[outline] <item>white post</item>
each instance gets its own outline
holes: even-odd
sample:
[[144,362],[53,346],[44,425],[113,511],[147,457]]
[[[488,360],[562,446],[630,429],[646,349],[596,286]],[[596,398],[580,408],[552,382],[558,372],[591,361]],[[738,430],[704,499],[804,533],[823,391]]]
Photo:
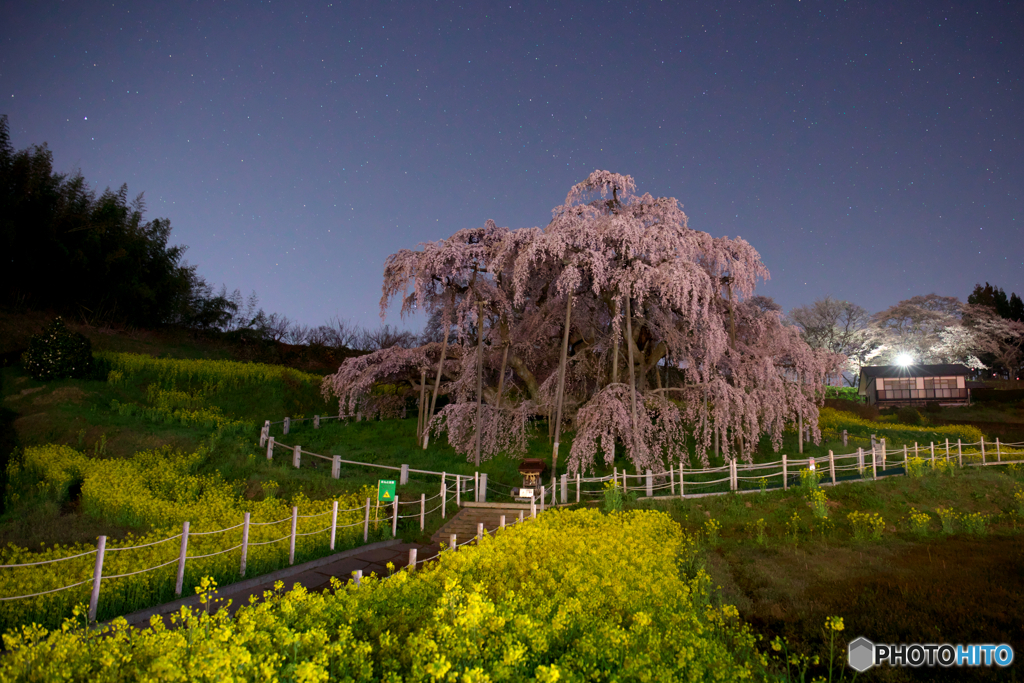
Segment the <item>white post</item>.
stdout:
[[1001,462],[1001,458],[1000,441],[998,437],[997,436],[996,440],[997,462]]
[[455,476],[456,484],[456,506],[461,508],[461,488],[462,488],[460,475],[456,474]]
[[536,502],[536,497],[535,495],[531,497],[530,506],[531,504],[531,518],[535,519],[537,515]]
[[500,528],[505,528],[506,524],[506,516],[501,514],[500,519]]
[[320,416],[318,415],[314,415],[314,429],[319,429],[320,425]]
[[905,444],[903,448],[904,450],[904,457],[903,462],[906,476],[909,476],[908,457],[908,449]]
[[330,538],[330,548],[333,552],[335,550],[338,509],[338,501],[334,500],[332,504],[331,529]]
[[269,437],[269,431],[270,421],[266,420],[264,425],[261,430],[260,443],[261,448],[265,447],[267,438]]
[[408,555],[408,568],[410,572],[416,572],[417,552],[417,548],[410,548]]
[[368,496],[365,503],[364,526],[364,543],[368,541],[368,533],[370,512],[371,500]]
[[934,442],[930,442],[931,464],[931,465],[934,470],[935,464],[935,447]]
[[540,510],[543,512],[545,511],[545,507],[546,501],[545,502],[546,494],[546,487],[541,486],[541,497],[540,495],[541,506]]
[[874,479],[877,479],[877,461],[876,448],[874,445],[872,448],[872,475]]
[[919,447],[918,442],[915,442],[915,458],[919,458]]
[[[782,463],[783,485],[784,490],[788,490],[788,468],[787,457],[784,453],[782,456]],[[681,477],[682,475],[682,469],[681,471]]]
[[397,527],[399,516],[399,497],[396,493],[395,499],[393,505],[393,524],[392,533],[393,537],[397,537]]
[[289,434],[290,426],[290,420],[289,416],[284,418],[283,427],[283,432],[285,435]]
[[848,433],[846,429],[844,429],[842,433],[844,447],[848,446]]
[[340,468],[341,464],[339,455],[333,455],[332,458],[332,469],[331,474],[332,478],[336,479],[340,478]]
[[479,472],[474,471],[474,502],[481,502],[479,494]]
[[882,467],[884,471],[886,468],[886,439],[882,438],[880,442],[881,444],[881,453]]
[[275,444],[275,441],[274,437],[269,437],[267,444],[267,448],[266,455],[267,460],[272,460],[273,456],[273,452]]
[[354,581],[357,588],[361,585],[362,574],[362,570],[358,569],[353,571]]
[[567,490],[568,482],[568,474],[561,474],[561,504],[568,504],[568,494]]
[[653,497],[653,476],[652,472],[649,468],[646,472],[646,497]]
[[181,539],[179,556],[175,592],[176,597],[180,597],[182,593],[188,542],[189,530],[189,521],[183,522],[183,529]]
[[985,466],[986,462],[985,443],[982,435],[980,442],[982,460],[982,464]]
[[301,455],[301,447],[297,444],[293,449],[293,467],[298,468],[300,467]]
[[292,513],[289,558],[289,564],[294,565],[297,525],[297,506],[293,506]]
[[105,552],[106,536],[102,535],[98,537],[96,560],[95,558],[93,584],[90,599],[88,618],[90,622],[95,622],[97,617],[98,601],[100,592],[100,588]]
[[578,471],[576,478],[576,503],[580,503],[581,499],[581,476]]
[[731,490],[736,491],[738,482],[737,475],[736,466],[736,462],[735,458],[730,461],[730,485]]
[[244,578],[246,571],[247,554],[248,548],[250,525],[250,512],[244,513],[243,530],[240,569],[240,577]]
[[425,494],[421,494],[421,498],[420,523],[421,531],[423,531],[425,527],[425,501],[426,499]]
[[400,471],[400,476],[399,485],[406,485],[408,482],[409,468],[409,464],[402,464]]
[[963,467],[962,458],[962,446],[961,439],[957,439],[958,453],[958,466],[962,468]]
[[681,462],[680,467],[680,472],[679,470],[680,478],[679,486],[680,492],[680,496],[681,498],[685,497],[684,486],[684,475],[683,466]]
[[449,539],[449,549],[457,549],[457,534],[451,533]]
[[480,473],[479,482],[480,491],[480,495],[479,500],[485,503],[487,502],[487,481],[488,477],[487,473]]
[[483,536],[484,530],[484,524],[481,522],[477,524],[477,533],[476,537],[478,545],[481,541]]
[[524,520],[524,511],[520,510],[518,519],[519,523],[522,523]]
[[834,458],[833,451],[829,449],[829,461],[831,480],[834,487],[836,484],[836,479]]
[[947,437],[945,440],[945,459],[948,464],[950,456],[950,451],[949,440]]
[[442,483],[441,492],[441,503],[442,519],[446,519],[446,513],[447,491],[447,485],[444,483]]

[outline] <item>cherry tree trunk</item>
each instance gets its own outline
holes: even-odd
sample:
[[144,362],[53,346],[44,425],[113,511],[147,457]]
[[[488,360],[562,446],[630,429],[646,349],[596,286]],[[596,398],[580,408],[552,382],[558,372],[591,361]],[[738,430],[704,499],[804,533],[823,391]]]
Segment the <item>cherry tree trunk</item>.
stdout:
[[572,294],[567,297],[565,325],[560,360],[556,402],[556,409],[555,430],[552,460],[552,481],[556,478],[556,473],[563,403],[565,377],[566,371],[568,342],[570,329],[570,323],[572,304]]
[[[613,344],[612,359],[612,376],[611,383],[614,384],[618,383],[618,364],[619,344],[619,340],[618,336],[615,336]],[[613,315],[613,320],[618,314],[618,301],[614,302]]]
[[421,441],[424,425],[426,390],[426,380],[427,372],[424,368],[421,372],[420,396],[418,408],[417,437],[417,442]]
[[504,381],[504,377],[507,367],[507,361],[509,348],[509,344],[505,344],[504,348],[500,374],[499,379],[497,397],[497,409],[500,411],[501,406]]
[[434,414],[442,374],[443,364],[445,359],[448,337],[449,339],[450,326],[446,325],[438,368],[430,404],[430,409],[424,421],[424,426],[423,449],[427,449],[428,426],[430,421]]

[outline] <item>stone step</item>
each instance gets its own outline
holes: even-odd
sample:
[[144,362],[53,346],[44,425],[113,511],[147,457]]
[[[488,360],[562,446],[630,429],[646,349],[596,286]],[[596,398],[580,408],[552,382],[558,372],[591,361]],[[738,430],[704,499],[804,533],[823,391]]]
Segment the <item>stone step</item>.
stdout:
[[500,527],[500,518],[503,514],[506,519],[506,525],[511,525],[518,521],[521,510],[516,509],[472,508],[463,508],[431,537],[434,543],[447,543],[451,534],[456,534],[457,542],[461,543],[476,535],[478,524],[482,523],[486,531],[492,531]]

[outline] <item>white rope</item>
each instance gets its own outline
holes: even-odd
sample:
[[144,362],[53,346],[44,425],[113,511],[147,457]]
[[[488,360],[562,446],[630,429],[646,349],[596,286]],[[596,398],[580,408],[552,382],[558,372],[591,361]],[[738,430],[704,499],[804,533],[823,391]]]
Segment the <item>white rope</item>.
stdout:
[[261,542],[255,543],[257,542],[250,542],[249,545],[251,547],[271,544],[292,538],[289,533],[288,535],[271,541]]
[[178,562],[180,558],[175,558],[167,562],[153,567],[128,573],[110,576],[102,576],[102,580],[121,578],[150,571],[164,567]]
[[203,532],[190,532],[190,537],[195,536],[210,535],[224,532],[239,528],[244,526],[244,522],[231,527],[226,528],[213,531]]
[[300,533],[296,533],[296,537],[303,536],[308,536],[322,533],[331,529],[331,526],[328,526],[320,530],[312,532]]
[[[187,556],[186,560],[187,559],[201,559],[231,552],[242,547],[242,545],[240,544],[233,547],[223,550],[203,555],[191,556]],[[259,545],[251,543],[248,545]]]
[[250,526],[256,526],[273,525],[282,523],[291,520],[290,516],[284,519],[272,522],[250,522]]
[[76,555],[43,561],[29,563],[5,565],[0,565],[0,568],[16,568],[34,566],[69,560],[96,553],[95,549],[90,551],[84,552]]
[[4,597],[0,597],[0,601],[5,601],[22,599],[35,597],[54,593],[76,587],[94,581],[90,578],[80,582],[59,588],[58,588],[47,591],[20,596]]
[[137,549],[149,547],[164,543],[173,540],[180,538],[183,535],[179,533],[177,535],[147,544],[135,546],[119,547],[112,547],[106,548],[106,552],[113,552]]

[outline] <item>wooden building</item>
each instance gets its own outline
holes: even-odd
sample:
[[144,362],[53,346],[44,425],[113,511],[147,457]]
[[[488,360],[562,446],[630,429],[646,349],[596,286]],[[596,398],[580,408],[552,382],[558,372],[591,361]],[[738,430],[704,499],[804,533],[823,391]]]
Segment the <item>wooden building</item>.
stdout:
[[935,402],[945,405],[968,405],[970,401],[970,390],[966,378],[971,371],[968,367],[958,364],[911,365],[865,366],[861,368],[858,393],[866,398],[868,403],[884,407],[890,406],[919,405]]

